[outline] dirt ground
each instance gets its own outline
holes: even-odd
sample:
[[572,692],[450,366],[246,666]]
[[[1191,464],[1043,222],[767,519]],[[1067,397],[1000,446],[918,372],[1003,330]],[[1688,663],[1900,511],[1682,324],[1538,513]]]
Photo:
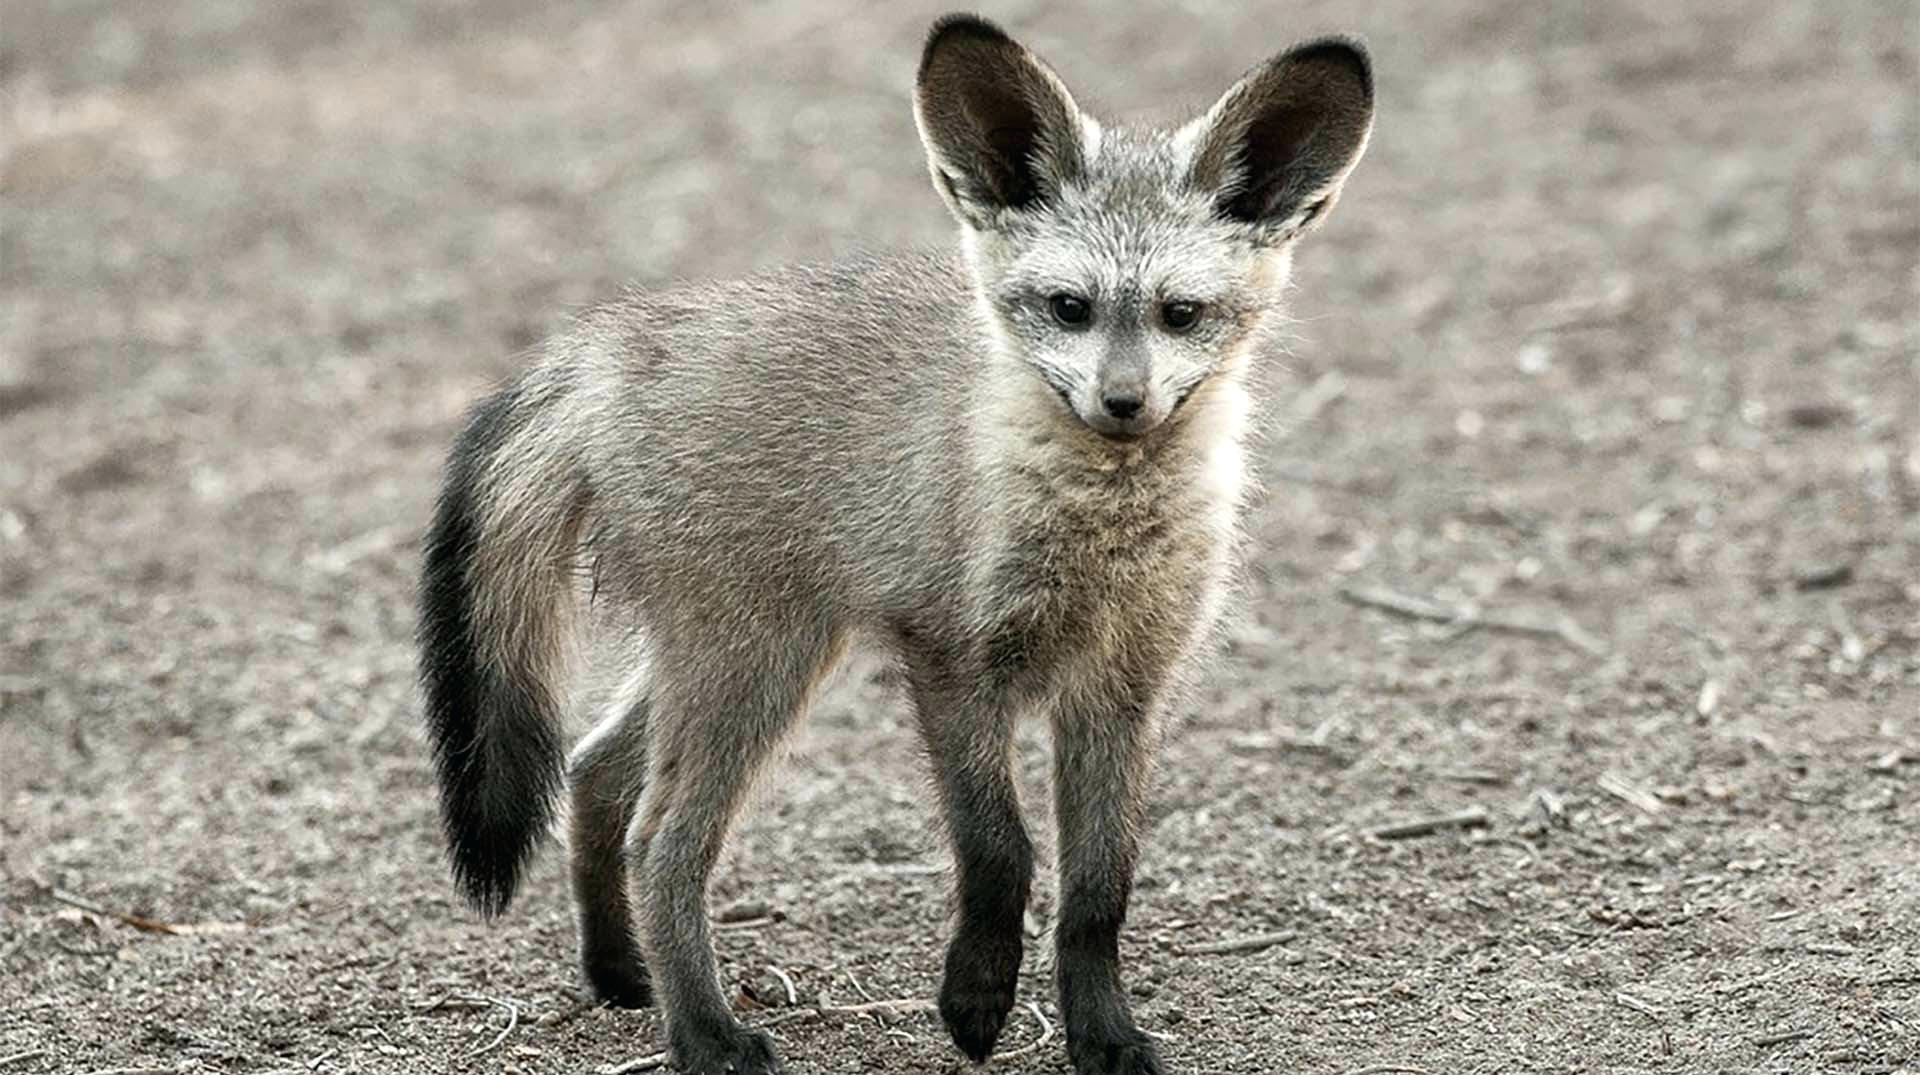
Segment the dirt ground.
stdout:
[[[1125,953],[1140,1016],[1179,1073],[1915,1073],[1920,1062],[1920,18],[1894,2],[1303,2],[1283,6],[999,4],[992,11],[1052,59],[1088,102],[1111,113],[1206,104],[1240,68],[1311,32],[1360,32],[1376,54],[1380,118],[1372,148],[1332,221],[1302,252],[1291,354],[1278,355],[1246,613],[1167,753]],[[866,247],[947,242],[948,222],[926,180],[906,95],[930,8],[430,1],[393,4],[6,3],[0,37],[0,1072],[600,1072],[660,1048],[657,1017],[582,1005],[560,853],[550,847],[516,911],[488,927],[457,903],[443,864],[411,670],[412,580],[437,468],[464,406],[565,313],[628,282],[719,275]],[[717,875],[722,974],[757,1009],[832,1006],[933,995],[948,909],[922,763],[889,676],[857,662],[795,740]],[[936,1017],[759,1011],[797,1073],[959,1071]],[[1065,1073],[1058,1037],[992,1070]],[[1022,998],[1053,1019],[1042,943],[1033,944]],[[1022,744],[1042,830],[1045,737]],[[1477,821],[1398,839],[1383,827],[1453,815]],[[1002,1047],[1034,1043],[1043,1024],[1023,1007]],[[1429,601],[1430,623],[1356,601]],[[1205,946],[1278,933],[1277,943],[1221,953]]]

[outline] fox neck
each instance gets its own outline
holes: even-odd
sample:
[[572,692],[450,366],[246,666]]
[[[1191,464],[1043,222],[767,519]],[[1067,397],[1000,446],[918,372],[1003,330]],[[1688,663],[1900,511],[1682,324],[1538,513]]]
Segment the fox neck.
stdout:
[[983,637],[1046,638],[1078,656],[1049,683],[1063,690],[1134,653],[1196,654],[1226,602],[1238,553],[1242,502],[1248,479],[1244,444],[1251,413],[1244,354],[1224,364],[1161,426],[1133,441],[1112,442],[1082,424],[1032,370],[1003,347],[987,344],[981,362],[970,433],[969,521],[963,541],[969,622]]

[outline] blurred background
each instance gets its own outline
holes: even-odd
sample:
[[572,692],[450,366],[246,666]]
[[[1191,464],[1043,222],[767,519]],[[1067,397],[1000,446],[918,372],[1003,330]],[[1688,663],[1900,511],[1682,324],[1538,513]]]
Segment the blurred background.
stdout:
[[[1272,398],[1245,613],[1168,753],[1126,951],[1140,1015],[1179,1072],[1839,1071],[1920,1071],[1920,70],[1920,15],[1901,3],[1424,0],[1358,4],[996,4],[985,11],[1050,60],[1094,112],[1172,116],[1206,106],[1239,72],[1303,36],[1359,33],[1374,53],[1380,115],[1371,149],[1330,222],[1300,252],[1292,343],[1263,370]],[[438,467],[464,408],[570,312],[618,289],[951,238],[913,130],[908,88],[932,7],[916,4],[34,2],[0,1],[0,1071],[600,1071],[661,1047],[653,1015],[589,1010],[575,984],[562,854],[548,851],[521,906],[491,927],[458,906],[444,874],[411,674],[412,574]],[[723,977],[748,1012],[932,995],[946,916],[944,863],[913,738],[887,670],[857,662],[773,774],[717,878]],[[934,1016],[785,1015],[777,1034],[795,1072],[947,1071],[956,1058]],[[1022,999],[1051,1019],[1042,886]],[[1036,827],[1045,831],[1045,737],[1023,743]],[[995,1070],[1065,1072],[1057,1038]],[[1044,1024],[1023,1007],[1004,1047],[1036,1041]]]

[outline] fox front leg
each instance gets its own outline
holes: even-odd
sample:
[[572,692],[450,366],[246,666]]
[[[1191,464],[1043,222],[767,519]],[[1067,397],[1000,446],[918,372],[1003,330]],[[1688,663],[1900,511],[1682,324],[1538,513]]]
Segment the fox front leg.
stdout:
[[979,691],[959,688],[938,662],[922,658],[913,671],[916,714],[945,810],[956,861],[958,920],[948,946],[938,1007],[954,1043],[977,1064],[991,1055],[1013,1007],[1023,952],[1022,928],[1033,875],[1033,847],[1023,819],[1012,772],[1012,710]]
[[1060,903],[1056,934],[1058,987],[1069,1053],[1076,1075],[1160,1075],[1165,1069],[1150,1038],[1135,1026],[1121,978],[1118,941],[1126,915],[1146,812],[1145,805],[1157,736],[1152,705],[1134,700],[1151,695],[1118,688],[1099,697],[1068,700],[1055,714],[1055,785]]

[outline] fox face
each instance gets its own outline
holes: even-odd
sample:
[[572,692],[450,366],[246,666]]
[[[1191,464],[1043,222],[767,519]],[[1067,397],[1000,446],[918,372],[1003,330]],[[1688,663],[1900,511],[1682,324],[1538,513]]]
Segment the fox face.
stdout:
[[983,320],[996,347],[1038,379],[1079,423],[1116,442],[1144,437],[1166,423],[1207,379],[1237,364],[1281,301],[1293,242],[1323,218],[1365,147],[1372,119],[1371,81],[1365,54],[1349,43],[1329,40],[1292,49],[1249,73],[1205,113],[1179,129],[1108,128],[1079,109],[1065,85],[1041,60],[988,25],[965,19],[936,26],[922,61],[915,111],[935,185],[959,221]]
[[1072,414],[1094,431],[1119,440],[1142,436],[1166,422],[1207,378],[1236,359],[1255,335],[1285,280],[1287,256],[1216,216],[1211,198],[1187,188],[1180,175],[1181,161],[1171,140],[1154,132],[1103,131],[1093,152],[1114,155],[1104,171],[1058,191],[1046,212],[1006,213],[996,228],[971,232],[967,246],[982,310],[998,346],[1030,368]]

